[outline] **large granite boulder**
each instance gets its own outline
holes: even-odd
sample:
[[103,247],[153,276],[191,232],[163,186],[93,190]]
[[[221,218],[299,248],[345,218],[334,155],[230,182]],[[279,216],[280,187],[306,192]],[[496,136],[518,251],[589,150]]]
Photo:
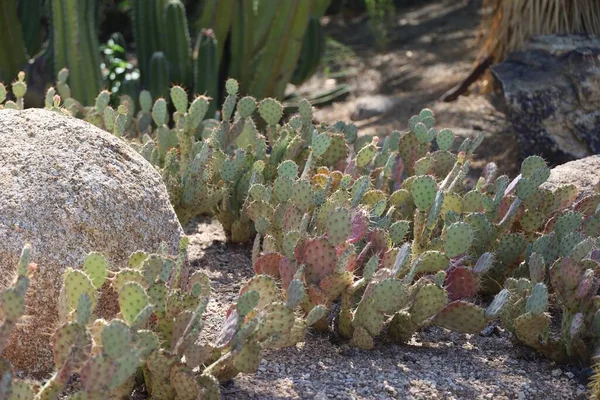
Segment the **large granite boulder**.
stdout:
[[509,55],[505,61],[492,67],[492,72],[502,88],[508,115],[518,136],[520,148],[523,157],[534,154],[542,156],[554,165],[600,153],[600,38],[582,35],[550,35],[533,38],[523,51]]
[[552,169],[549,179],[544,183],[543,187],[552,190],[554,190],[561,186],[573,184],[579,189],[577,200],[582,198],[597,191],[600,185],[600,155],[596,155],[573,161],[558,166]]
[[[79,268],[88,252],[99,251],[109,259],[113,267],[125,267],[129,255],[136,250],[159,251],[161,246],[166,245],[169,251],[175,253],[183,231],[169,202],[167,191],[157,171],[142,157],[121,140],[87,122],[55,112],[39,109],[20,110],[0,110],[0,288],[6,287],[13,279],[20,251],[27,241],[32,245],[32,261],[38,264],[38,270],[32,281],[26,302],[26,318],[13,335],[5,354],[17,369],[32,375],[44,374],[53,367],[49,338],[57,322],[57,300],[63,272],[68,267]],[[111,311],[100,309],[98,315]]]

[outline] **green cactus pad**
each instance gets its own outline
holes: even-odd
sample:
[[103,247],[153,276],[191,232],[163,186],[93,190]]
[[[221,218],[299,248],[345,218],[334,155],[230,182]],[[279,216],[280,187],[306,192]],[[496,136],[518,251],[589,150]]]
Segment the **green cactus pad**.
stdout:
[[142,273],[146,280],[147,284],[153,284],[156,280],[161,274],[163,267],[163,261],[158,255],[154,254],[146,258],[142,263],[140,268]]
[[14,288],[7,288],[1,292],[0,297],[0,308],[3,315],[6,320],[14,322],[18,321],[25,312],[25,300],[23,294],[21,294]]
[[147,294],[149,298],[149,302],[155,307],[155,311],[159,314],[163,314],[166,309],[166,305],[168,289],[163,283],[159,282],[149,286],[147,290]]
[[[370,296],[373,301],[373,306],[379,311],[385,313],[390,313],[400,309],[407,296],[405,284],[399,280],[390,278],[382,281],[375,286]],[[365,296],[368,294],[365,291]]]
[[581,225],[583,218],[581,214],[577,212],[567,212],[557,218],[554,224],[553,230],[556,234],[559,241],[561,240],[569,234],[579,228]]
[[347,157],[349,150],[343,135],[341,134],[330,134],[331,142],[328,147],[326,152],[321,156],[321,160],[322,164],[327,166],[334,165]]
[[435,199],[437,192],[437,186],[435,180],[432,176],[418,176],[412,183],[411,187],[411,191],[413,198],[415,204],[420,211],[424,211],[428,209],[433,203]]
[[446,214],[449,212],[453,212],[457,214],[461,214],[463,210],[463,201],[461,197],[457,194],[453,193],[446,193],[443,198],[443,204],[441,210],[441,215],[442,219],[446,220]]
[[404,221],[397,221],[392,224],[389,228],[389,233],[393,244],[399,244],[403,242],[410,229],[410,221],[402,220]]
[[138,282],[130,282],[125,284],[119,293],[119,300],[120,310],[123,317],[129,323],[133,322],[142,309],[148,305],[149,299],[143,287]]
[[421,122],[417,122],[411,129],[412,131],[415,135],[417,139],[421,144],[425,144],[429,142],[430,138],[430,136],[428,133],[428,128],[425,124]]
[[[578,262],[587,257],[592,250],[596,243],[596,239],[592,238],[587,238],[582,241],[577,243],[572,249],[569,253],[565,254],[567,256],[574,262]],[[562,248],[562,242],[561,245]]]
[[104,355],[114,360],[118,359],[123,355],[130,351],[132,343],[132,339],[131,332],[128,326],[122,321],[115,319],[110,322],[102,331],[102,344]]
[[527,300],[526,307],[526,311],[531,313],[537,315],[541,314],[547,311],[548,307],[548,289],[544,283],[539,282],[534,285],[530,295]]
[[447,256],[451,258],[467,252],[473,242],[474,236],[473,230],[469,224],[464,222],[456,222],[446,228],[444,236],[444,248]]
[[68,359],[75,368],[79,367],[89,356],[92,344],[90,338],[86,333],[85,328],[76,323],[65,323],[58,328],[54,333],[51,338],[55,366],[60,369]]
[[312,144],[313,154],[318,157],[322,156],[328,149],[331,143],[331,139],[329,135],[325,134],[320,134],[313,137]]
[[82,326],[86,326],[90,320],[92,312],[92,306],[91,301],[87,294],[84,293],[80,296],[78,304],[76,311],[77,311],[77,323]]
[[446,305],[448,301],[448,298],[444,289],[435,284],[427,284],[419,289],[410,310],[411,319],[413,324],[418,325],[422,324],[426,320],[439,313]]
[[415,175],[425,175],[429,174],[435,162],[433,158],[429,156],[426,156],[416,161],[414,166],[415,170]]
[[293,192],[292,199],[295,205],[302,211],[306,212],[314,205],[313,192],[311,185],[308,181],[304,180],[299,180],[294,183],[293,188]]
[[176,364],[171,368],[169,379],[172,386],[176,390],[178,400],[196,400],[200,394],[200,390],[196,381],[194,372],[189,368],[180,364]]
[[502,312],[507,304],[509,300],[510,296],[510,291],[507,289],[502,289],[494,298],[490,305],[486,308],[485,313],[485,317],[489,320],[495,319],[495,318],[499,317]]
[[277,199],[281,202],[285,202],[289,200],[292,196],[293,192],[293,183],[292,179],[286,176],[280,176],[274,181],[273,191]]
[[535,210],[527,209],[519,221],[521,226],[525,232],[534,232],[538,230],[546,221],[546,216],[543,212]]
[[569,185],[564,185],[557,188],[553,193],[553,200],[551,210],[555,211],[557,210],[561,210],[571,205],[572,203],[577,197],[579,193],[579,189],[575,185],[571,184]]
[[129,256],[128,263],[128,267],[132,269],[135,269],[140,267],[142,263],[148,256],[147,252],[137,251],[133,253]]
[[377,152],[377,149],[375,145],[368,145],[364,147],[357,153],[355,161],[357,166],[362,168],[367,166],[372,160],[375,156]]
[[245,97],[244,97],[238,102],[237,109],[240,114],[241,119],[242,118],[250,118],[256,109],[256,101],[253,97],[247,96]]
[[347,288],[353,283],[353,274],[348,271],[343,271],[341,272],[336,272],[327,276],[323,278],[319,284],[319,287],[322,291],[329,301],[333,301]]
[[431,251],[426,251],[419,255],[414,262],[411,267],[412,273],[414,275],[422,274],[435,273],[441,270],[445,270],[449,265],[449,260],[447,256],[443,253],[439,251],[429,250]]
[[207,96],[197,96],[192,102],[190,106],[188,111],[189,119],[190,126],[194,129],[198,127],[206,115],[208,111],[210,105]]
[[338,207],[330,212],[327,219],[327,230],[328,239],[333,246],[345,243],[352,232],[352,223],[351,216],[348,210],[344,208]]
[[174,106],[179,113],[184,114],[187,112],[188,104],[188,95],[182,87],[178,86],[173,86],[170,90],[170,96]]
[[260,296],[257,309],[260,309],[271,303],[275,302],[279,300],[279,296],[278,294],[279,290],[273,278],[267,275],[256,275],[251,278],[241,290],[240,295],[248,291],[254,291],[258,292]]
[[458,300],[450,303],[436,315],[433,321],[438,326],[458,332],[465,333],[478,333],[485,328],[487,322],[484,310],[480,307],[468,302],[462,300]]
[[546,168],[547,165],[544,159],[538,156],[529,156],[522,162],[521,167],[521,174],[524,178],[528,178],[532,177],[535,172],[540,169]]
[[572,232],[567,235],[560,241],[559,248],[559,253],[564,257],[569,257],[577,246],[584,241],[584,236],[579,232]]
[[352,338],[349,345],[356,347],[366,350],[371,350],[374,346],[374,342],[372,337],[366,329],[358,325],[354,330]]
[[96,289],[92,281],[83,271],[68,269],[65,274],[64,278],[63,287],[66,296],[67,304],[70,309],[75,309],[78,304],[80,296],[85,293],[90,298],[92,305],[92,309],[94,309],[97,301]]
[[307,326],[311,326],[318,322],[320,320],[327,316],[328,311],[326,307],[322,305],[317,305],[311,310],[306,318],[306,324]]
[[167,123],[167,104],[164,98],[157,99],[152,108],[152,117],[154,121],[157,126],[164,125]]
[[437,133],[436,140],[438,146],[441,151],[445,151],[450,150],[455,138],[455,133],[451,130],[446,128],[441,130]]
[[525,250],[527,245],[526,241],[522,235],[518,233],[512,233],[501,237],[497,245],[496,252],[495,252],[497,260],[504,265],[508,265],[518,260]]
[[295,309],[304,299],[306,292],[304,285],[301,280],[297,279],[292,279],[288,286],[287,291],[287,299],[286,306],[291,309]]
[[409,342],[416,330],[416,328],[412,322],[412,318],[410,314],[406,311],[401,311],[396,313],[390,322],[388,329],[388,335],[395,341],[400,343],[404,343]]
[[260,295],[256,290],[252,290],[244,293],[240,296],[236,304],[236,307],[239,315],[243,317],[250,313],[254,309],[258,303]]
[[269,338],[273,335],[286,335],[293,327],[295,320],[293,311],[287,307],[282,303],[270,303],[262,310],[263,318],[257,332],[257,341],[263,341]]
[[283,113],[283,106],[276,100],[272,98],[266,98],[261,101],[258,108],[259,114],[268,125],[273,126],[277,125],[282,117]]
[[552,233],[545,235],[540,236],[539,238],[535,240],[531,247],[532,251],[537,253],[541,255],[545,261],[549,264],[555,260],[558,255],[559,248],[559,244],[555,234],[552,231]]
[[541,339],[547,336],[549,328],[550,319],[547,313],[539,314],[526,313],[520,316],[516,319],[514,324],[515,328],[515,334],[519,340],[530,346],[535,347],[539,345]]

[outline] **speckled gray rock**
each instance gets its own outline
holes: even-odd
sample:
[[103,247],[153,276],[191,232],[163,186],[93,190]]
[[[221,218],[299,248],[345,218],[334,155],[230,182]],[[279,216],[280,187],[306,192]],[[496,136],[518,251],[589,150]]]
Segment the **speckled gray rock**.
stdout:
[[509,118],[518,136],[522,157],[534,154],[542,156],[554,165],[600,153],[600,38],[581,35],[571,35],[567,36],[551,35],[537,37],[531,40],[524,50],[508,56],[506,60],[492,68],[493,74],[502,87]]
[[578,199],[590,194],[600,185],[600,155],[595,155],[578,160],[569,162],[556,167],[551,170],[551,174],[548,180],[543,186],[548,189],[554,190],[561,186],[572,184],[576,186],[579,190]]
[[383,95],[370,95],[366,96],[360,97],[354,101],[354,110],[351,116],[351,120],[358,121],[369,119],[378,116],[382,116],[388,114],[393,111],[400,101],[399,99],[391,96]]
[[[32,245],[33,261],[38,264],[38,271],[32,281],[27,300],[27,318],[15,333],[5,353],[16,369],[35,375],[44,373],[53,366],[49,338],[57,320],[56,303],[64,270],[68,267],[79,268],[86,254],[92,251],[100,251],[109,259],[113,268],[125,266],[129,255],[136,250],[158,251],[163,243],[172,252],[176,252],[183,231],[169,202],[165,186],[156,170],[144,159],[120,139],[81,120],[43,109],[31,109],[23,111],[0,110],[0,287],[4,287],[12,280],[20,251],[27,241]],[[97,314],[103,315],[106,310],[100,309]]]

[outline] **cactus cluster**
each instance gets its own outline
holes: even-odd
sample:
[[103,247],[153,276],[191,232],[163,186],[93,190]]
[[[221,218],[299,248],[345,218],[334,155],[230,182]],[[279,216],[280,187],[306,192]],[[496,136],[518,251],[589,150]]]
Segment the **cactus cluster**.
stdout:
[[[411,118],[405,132],[394,131],[384,139],[359,137],[356,126],[344,123],[313,125],[310,102],[300,101],[297,114],[283,121],[283,106],[274,98],[239,97],[239,82],[229,78],[219,120],[206,118],[211,99],[200,95],[190,102],[182,86],[172,86],[168,94],[175,111],[171,116],[165,99],[153,100],[147,91],[140,95],[141,112],[134,116],[127,97],[116,111],[108,104],[109,92],[101,92],[94,107],[84,107],[70,97],[65,71],[60,71],[57,90],[50,88],[46,99],[47,107],[76,115],[123,137],[131,131],[142,133],[142,143],[131,144],[160,171],[179,217],[183,223],[202,213],[215,213],[232,242],[247,242],[254,236],[252,261],[256,276],[243,287],[238,303],[230,308],[220,339],[207,351],[218,356],[204,360],[208,374],[218,380],[255,369],[260,349],[287,346],[302,340],[307,327],[334,332],[360,348],[371,348],[381,333],[403,343],[421,328],[434,325],[461,332],[480,332],[491,320],[499,320],[522,342],[557,360],[589,360],[600,336],[599,268],[600,254],[600,192],[578,199],[578,189],[571,184],[552,190],[543,187],[551,172],[543,159],[534,155],[523,161],[520,175],[513,180],[499,174],[493,162],[472,187],[465,184],[472,156],[483,139],[483,134],[457,143],[453,130],[436,128],[433,111],[426,109]],[[131,291],[152,297],[151,283],[135,279],[141,287]],[[13,84],[13,93],[25,94],[24,75]],[[142,310],[122,311],[126,325]],[[23,108],[18,95],[16,102],[7,102],[4,107]]]
[[[305,287],[304,311],[309,312],[316,304],[326,306],[333,315],[316,325],[334,331],[359,347],[371,348],[375,337],[385,330],[394,339],[405,341],[421,326],[436,325],[462,332],[480,332],[491,319],[500,319],[525,343],[558,360],[573,359],[589,360],[593,347],[597,345],[599,313],[597,268],[598,226],[600,194],[593,194],[573,204],[578,194],[575,186],[564,186],[552,191],[541,187],[551,173],[544,160],[535,156],[524,159],[520,175],[511,182],[504,176],[497,177],[496,167],[492,163],[473,189],[463,187],[470,160],[482,137],[468,139],[458,146],[458,154],[450,153],[456,135],[449,129],[435,129],[433,112],[425,110],[410,119],[408,132],[393,132],[380,147],[377,140],[353,149],[355,153],[338,171],[319,164],[320,155],[326,154],[328,147],[318,150],[322,133],[313,132],[310,164],[301,167],[289,159],[279,164],[275,181],[252,179],[242,211],[253,222],[257,232],[253,254],[255,272],[269,274],[281,280],[284,289],[291,277],[300,273]],[[562,328],[554,339],[547,339],[550,331],[549,295],[561,305]],[[483,295],[495,295],[490,305],[484,308],[473,302]],[[530,272],[539,277],[534,284],[525,284]],[[340,123],[330,130],[349,129]],[[534,319],[527,304],[536,310]]]
[[[242,288],[237,302],[228,309],[221,332],[213,339],[203,332],[203,316],[210,297],[210,285],[207,275],[198,271],[183,280],[182,266],[186,259],[187,239],[180,243],[180,254],[175,257],[162,254],[133,253],[126,268],[116,271],[110,270],[108,261],[99,253],[93,252],[87,255],[80,269],[67,268],[59,298],[60,325],[50,337],[57,372],[44,384],[17,378],[6,360],[1,361],[0,398],[13,400],[58,399],[75,373],[81,377],[81,388],[76,391],[71,390],[68,399],[129,399],[134,389],[143,382],[148,393],[154,399],[220,399],[219,383],[229,380],[239,373],[248,373],[257,371],[263,349],[290,346],[303,339],[306,328],[323,316],[326,310],[318,307],[306,318],[300,318],[295,312],[302,298],[299,294],[282,297],[273,278],[263,274],[252,278]],[[8,340],[11,330],[25,311],[25,296],[31,272],[35,270],[35,264],[29,264],[31,249],[25,246],[19,263],[17,281],[0,295],[3,322],[0,328],[0,350]],[[105,297],[111,290],[118,297],[119,313],[111,321],[95,317],[95,309],[102,289]]]

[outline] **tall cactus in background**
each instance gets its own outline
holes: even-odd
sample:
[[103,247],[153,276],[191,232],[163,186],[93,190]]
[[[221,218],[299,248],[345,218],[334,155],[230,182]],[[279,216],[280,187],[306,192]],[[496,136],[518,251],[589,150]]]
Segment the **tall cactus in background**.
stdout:
[[143,84],[146,88],[150,83],[150,69],[151,59],[154,53],[160,50],[159,37],[159,22],[157,8],[157,4],[161,4],[161,0],[132,0],[131,5],[133,29],[133,33],[136,45],[136,49],[138,64],[141,74]]
[[211,101],[208,111],[210,117],[214,116],[216,109],[216,105],[219,98],[219,83],[216,78],[219,74],[219,60],[217,40],[213,31],[209,29],[201,32],[198,37],[193,56],[194,79],[193,90],[194,94],[200,94],[208,96],[216,101]]
[[85,105],[93,105],[97,94],[101,89],[102,81],[100,66],[101,62],[96,24],[96,0],[52,0],[52,28],[54,47],[54,64],[56,72],[66,67],[70,72],[70,85],[73,97]]
[[166,99],[168,96],[169,84],[168,63],[164,53],[160,51],[155,51],[150,60],[149,71],[149,76],[152,78],[149,83],[148,87],[151,93],[156,97],[161,97]]
[[302,46],[304,33],[306,29],[312,4],[304,0],[292,0],[284,2],[277,2],[276,18],[274,19],[265,43],[264,50],[256,66],[256,73],[249,87],[249,92],[256,97],[271,97],[282,98],[286,85],[289,81],[295,69]]
[[28,54],[32,57],[42,48],[42,42],[43,36],[41,20],[43,13],[43,7],[42,0],[17,0],[17,13],[22,29],[23,37]]
[[192,73],[191,62],[191,47],[187,21],[184,5],[178,0],[169,0],[164,7],[164,20],[161,28],[165,29],[161,36],[164,41],[162,48],[169,63],[169,71],[171,82],[189,87]]
[[0,3],[0,39],[0,68],[0,80],[8,81],[17,75],[18,72],[27,64],[28,58],[21,27],[17,18],[17,12],[15,0],[2,0]]
[[325,48],[325,36],[324,31],[320,23],[320,18],[315,16],[311,16],[305,34],[301,52],[296,68],[290,80],[292,84],[297,85],[301,84],[307,80],[316,72]]
[[220,63],[224,52],[224,46],[230,30],[232,21],[232,9],[234,4],[234,0],[205,0],[202,9],[202,15],[197,24],[200,32],[203,29],[211,29],[214,33],[218,46],[219,63]]
[[[179,0],[132,0],[132,14],[138,59],[144,88],[151,89],[150,59],[157,50],[164,53],[169,69],[169,83],[191,88],[192,94],[205,94],[216,99],[217,104],[222,100],[217,96],[224,83],[219,76],[223,71],[240,82],[240,93],[260,97],[283,97],[285,88],[295,71],[294,82],[304,81],[315,72],[323,47],[323,32],[318,21],[332,0],[293,0],[289,1],[269,0],[205,0],[201,7],[200,17],[193,25],[201,30],[192,52],[184,4]],[[229,54],[224,58],[225,44],[229,37],[231,41]],[[301,51],[303,55],[301,65],[297,67]],[[205,33],[209,31],[213,32],[210,41]],[[216,46],[214,58],[212,49]],[[158,97],[157,93],[152,93],[153,97]],[[210,109],[208,116],[214,113]],[[307,32],[310,21],[311,29]]]

